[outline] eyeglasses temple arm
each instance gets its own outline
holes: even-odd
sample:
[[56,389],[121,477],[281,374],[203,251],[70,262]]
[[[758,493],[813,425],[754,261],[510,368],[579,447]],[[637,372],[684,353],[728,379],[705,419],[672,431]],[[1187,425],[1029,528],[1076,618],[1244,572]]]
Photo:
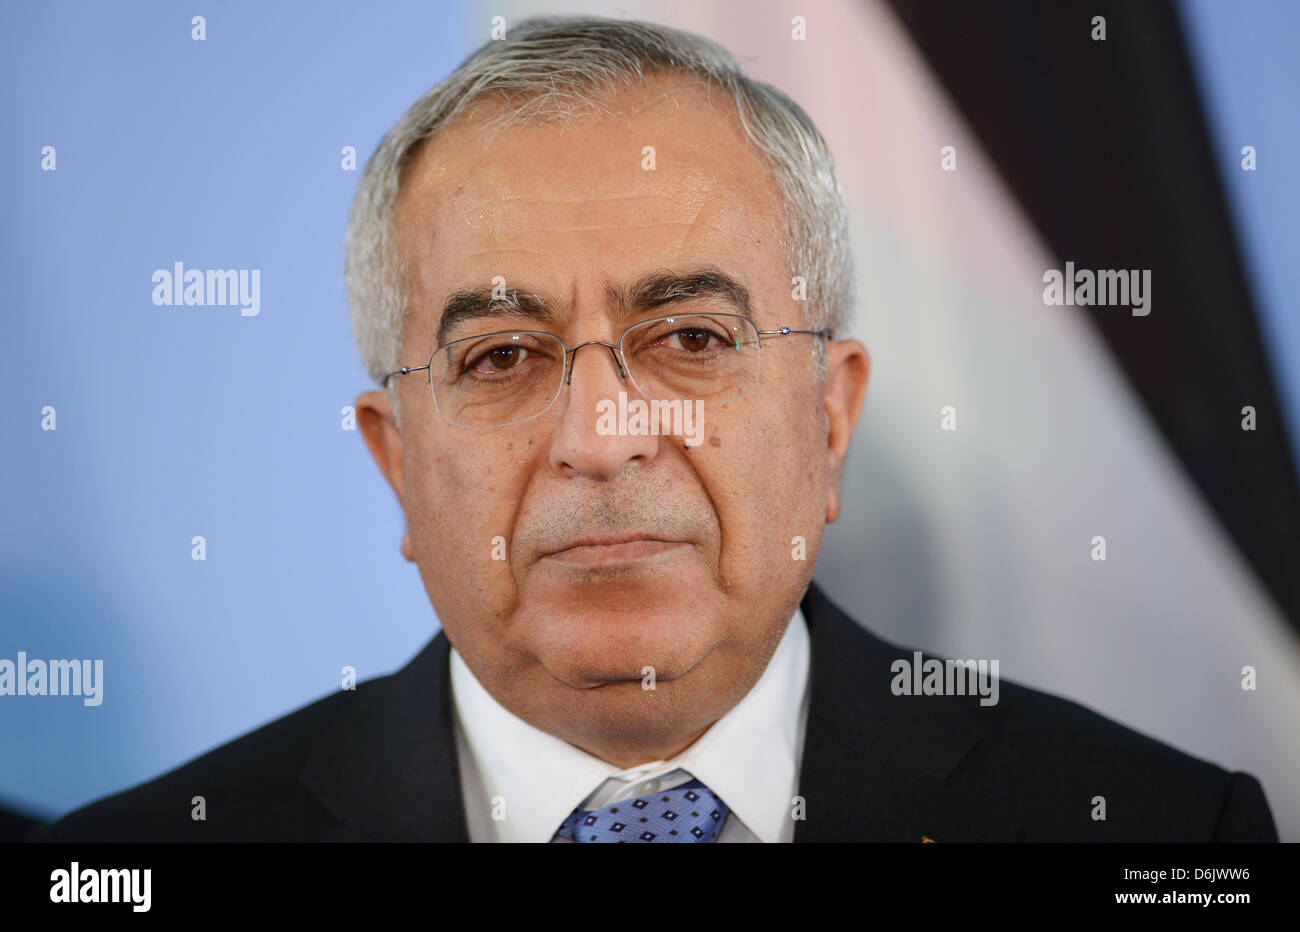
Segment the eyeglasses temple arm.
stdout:
[[833,332],[830,330],[806,330],[792,329],[787,327],[783,327],[777,330],[767,331],[757,331],[760,336],[765,335],[809,334],[819,336],[828,339],[833,339]]
[[386,387],[389,380],[396,375],[403,375],[417,371],[426,370],[431,367],[427,364],[426,365],[417,367],[403,367],[385,375],[381,382],[381,387]]

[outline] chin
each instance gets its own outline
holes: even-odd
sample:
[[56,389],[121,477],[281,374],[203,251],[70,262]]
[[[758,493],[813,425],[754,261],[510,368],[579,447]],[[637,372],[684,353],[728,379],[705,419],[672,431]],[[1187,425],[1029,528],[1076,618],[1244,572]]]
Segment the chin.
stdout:
[[688,673],[708,655],[717,641],[711,625],[702,623],[699,614],[680,610],[670,611],[639,608],[624,611],[588,610],[533,617],[536,655],[553,676],[573,686],[583,687],[622,682],[639,683],[649,678],[651,668],[655,683],[672,681]]

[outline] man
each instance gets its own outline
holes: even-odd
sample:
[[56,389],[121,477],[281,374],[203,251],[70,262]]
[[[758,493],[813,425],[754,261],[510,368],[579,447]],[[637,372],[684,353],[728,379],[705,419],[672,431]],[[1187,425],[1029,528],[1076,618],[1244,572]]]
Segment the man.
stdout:
[[[1255,778],[1196,760],[1062,700],[994,679],[931,676],[937,663],[873,638],[810,585],[824,526],[840,516],[839,479],[868,385],[869,359],[861,343],[840,337],[852,303],[845,212],[825,143],[798,106],[743,76],[731,55],[700,39],[648,24],[569,18],[525,22],[483,48],[403,115],[365,170],[348,231],[348,281],[359,345],[380,390],[362,393],[356,405],[365,441],[407,516],[401,553],[416,564],[444,630],[402,671],[317,702],[143,786],[69,815],[36,836],[64,840],[387,840],[580,842],[1106,840],[1275,840],[1272,818]],[[194,796],[205,798],[206,820],[191,819]]]

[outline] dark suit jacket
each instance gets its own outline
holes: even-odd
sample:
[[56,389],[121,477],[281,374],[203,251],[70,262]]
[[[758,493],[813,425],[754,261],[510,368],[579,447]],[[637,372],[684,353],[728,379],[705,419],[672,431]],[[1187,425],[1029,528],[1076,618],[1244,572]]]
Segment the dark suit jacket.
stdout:
[[[798,793],[805,799],[805,819],[796,823],[795,841],[1119,841],[1276,841],[1276,829],[1257,779],[1201,761],[1062,699],[1003,681],[996,706],[980,707],[977,696],[899,697],[890,692],[891,663],[912,653],[875,638],[838,609],[813,585],[801,603],[811,637],[811,700]],[[453,732],[448,640],[441,631],[404,669],[317,701],[137,788],[106,798],[32,832],[31,840],[78,841],[468,841]],[[206,798],[206,821],[190,819],[194,796]],[[1106,799],[1106,820],[1092,819],[1096,795]]]

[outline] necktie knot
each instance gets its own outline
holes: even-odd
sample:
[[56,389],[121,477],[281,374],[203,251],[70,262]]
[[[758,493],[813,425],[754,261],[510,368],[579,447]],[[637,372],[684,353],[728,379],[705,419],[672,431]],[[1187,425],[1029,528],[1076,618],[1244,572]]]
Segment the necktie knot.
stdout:
[[715,841],[730,810],[708,787],[698,780],[692,780],[655,794],[622,800],[603,807],[589,810],[578,808],[566,819],[557,834],[580,843],[602,842],[651,843],[706,843]]

